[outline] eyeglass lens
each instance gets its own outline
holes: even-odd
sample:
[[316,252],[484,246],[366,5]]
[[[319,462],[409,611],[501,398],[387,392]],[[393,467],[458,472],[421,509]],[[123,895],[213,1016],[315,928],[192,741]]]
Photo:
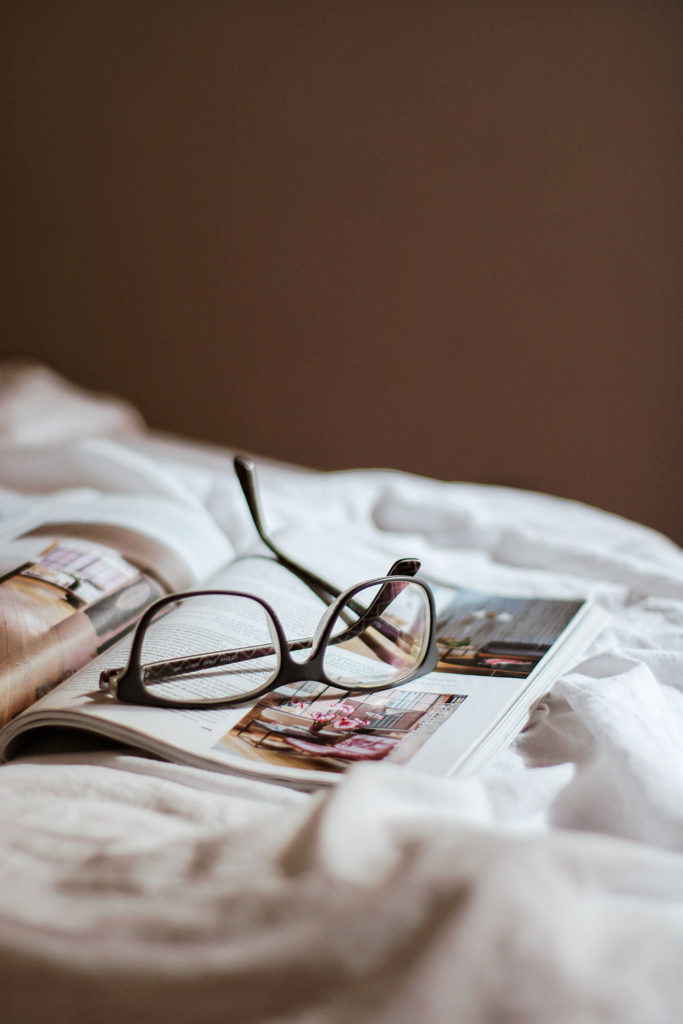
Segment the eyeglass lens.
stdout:
[[[331,681],[361,689],[369,689],[398,683],[414,672],[422,661],[428,645],[430,628],[430,605],[424,588],[415,582],[393,581],[368,586],[354,593],[349,604],[339,610],[332,628],[332,636],[325,650],[323,662],[324,671]],[[359,605],[367,609],[365,614],[359,611]]]
[[152,694],[180,703],[205,701],[209,704],[230,698],[246,697],[268,685],[278,671],[280,655],[276,632],[266,609],[257,601],[245,596],[221,595],[190,595],[164,608],[146,629],[141,648],[140,663],[143,686]]

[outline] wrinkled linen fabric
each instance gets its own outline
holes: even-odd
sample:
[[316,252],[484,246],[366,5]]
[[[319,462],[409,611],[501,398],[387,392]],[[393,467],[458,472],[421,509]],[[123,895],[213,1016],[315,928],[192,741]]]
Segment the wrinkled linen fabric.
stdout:
[[[528,728],[485,770],[469,778],[435,779],[392,765],[357,765],[330,791],[313,795],[107,749],[28,756],[0,767],[0,1020],[11,1022],[224,1022],[290,1024],[484,1022],[669,1024],[683,1019],[683,554],[671,541],[641,526],[576,503],[512,489],[433,481],[386,470],[323,474],[265,464],[260,473],[269,525],[325,531],[334,545],[366,544],[381,571],[394,556],[418,554],[432,578],[553,595],[592,593],[612,614],[608,625],[540,706]],[[43,367],[12,368],[12,385],[0,375],[0,524],[10,528],[48,501],[96,499],[101,491],[162,493],[207,508],[238,551],[254,534],[225,451],[154,434],[122,402],[82,393]],[[56,396],[41,436],[39,414]]]

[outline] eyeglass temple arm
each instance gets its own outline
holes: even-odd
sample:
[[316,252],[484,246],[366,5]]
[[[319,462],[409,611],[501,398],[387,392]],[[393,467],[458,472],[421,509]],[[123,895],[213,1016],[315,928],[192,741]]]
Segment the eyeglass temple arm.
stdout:
[[[401,631],[390,622],[381,618],[384,611],[403,588],[408,585],[405,581],[398,582],[385,582],[367,609],[361,609],[361,613],[356,622],[349,623],[346,629],[332,637],[329,643],[337,643],[345,641],[360,634],[372,626],[390,640],[395,643]],[[368,646],[374,647],[369,637],[365,641]],[[394,573],[388,575],[400,575]]]
[[340,596],[341,590],[318,575],[293,561],[281,551],[267,533],[263,519],[257,488],[255,467],[253,461],[244,455],[236,455],[233,460],[235,471],[255,527],[259,536],[263,542],[276,557],[280,563],[315,588],[320,590],[332,597]]
[[[275,649],[271,644],[257,647],[243,648],[227,651],[219,651],[205,654],[150,663],[142,669],[142,680],[147,683],[163,681],[189,673],[241,663],[274,654]],[[106,691],[111,690],[125,671],[124,667],[105,670],[100,674],[99,689]],[[290,652],[310,648],[314,637],[309,637],[290,642],[286,645]],[[352,633],[348,630],[331,639],[330,643],[337,643],[356,633],[355,628]]]
[[[269,536],[264,525],[258,494],[256,480],[256,472],[253,460],[243,455],[236,455],[233,461],[235,470],[255,527],[260,538],[278,560],[283,565],[304,581],[335,598],[341,594],[341,589],[330,583],[317,574],[295,562],[283,553]],[[390,569],[387,575],[415,575],[419,570],[421,562],[414,558],[404,558],[396,561]],[[359,614],[366,614],[366,609],[350,601],[350,607]]]
[[[142,675],[144,681],[149,682],[160,680],[164,681],[171,677],[182,675],[193,671],[204,670],[252,660],[276,653],[273,644],[256,647],[242,648],[230,651],[217,652],[185,658],[173,659],[168,661],[158,662],[145,666]],[[305,649],[311,645],[312,638],[306,638],[295,641],[288,642],[287,646],[290,651]]]

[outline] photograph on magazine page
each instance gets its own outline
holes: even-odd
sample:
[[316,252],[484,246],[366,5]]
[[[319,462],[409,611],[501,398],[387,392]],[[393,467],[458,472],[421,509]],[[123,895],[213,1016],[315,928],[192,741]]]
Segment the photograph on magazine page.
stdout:
[[0,724],[12,717],[87,663],[129,628],[146,606],[164,592],[159,584],[111,548],[80,538],[62,537],[53,539],[35,539],[36,551],[0,577],[0,616],[4,629]]
[[439,609],[437,625],[437,643],[439,650],[438,672],[525,678],[535,669],[575,616],[582,605],[581,601],[527,597],[513,597],[487,593],[460,586]]
[[401,688],[353,695],[319,683],[303,683],[298,686],[284,687],[263,697],[217,744],[217,748],[282,766],[343,772],[352,762],[384,760],[405,764],[451,715],[465,699],[463,695],[426,692]]

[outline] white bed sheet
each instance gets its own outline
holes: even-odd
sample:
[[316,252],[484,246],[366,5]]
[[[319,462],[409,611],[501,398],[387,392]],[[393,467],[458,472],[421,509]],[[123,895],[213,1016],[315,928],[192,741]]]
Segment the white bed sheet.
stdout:
[[[488,770],[470,779],[436,780],[393,766],[356,766],[333,792],[313,796],[110,751],[35,756],[0,767],[0,1020],[11,1022],[251,1022],[411,1024],[415,1022],[675,1022],[683,1017],[683,552],[666,538],[640,526],[579,504],[511,489],[432,481],[385,470],[319,474],[265,465],[260,474],[270,524],[326,529],[337,544],[365,539],[377,549],[378,571],[395,555],[418,554],[432,576],[483,586],[500,582],[545,594],[593,592],[614,612],[610,625],[557,686],[528,729]],[[135,411],[116,400],[80,393],[43,367],[0,369],[0,516],[18,517],[58,487],[160,492],[206,505],[238,550],[252,535],[227,452],[147,432]]]

